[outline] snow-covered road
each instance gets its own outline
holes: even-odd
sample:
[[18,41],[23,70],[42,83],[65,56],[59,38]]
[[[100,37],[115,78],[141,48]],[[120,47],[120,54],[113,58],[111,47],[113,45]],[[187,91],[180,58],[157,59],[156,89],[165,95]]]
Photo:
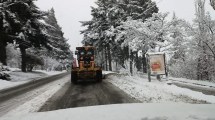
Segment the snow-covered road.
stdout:
[[[132,119],[155,120],[182,120],[180,119],[189,120],[196,120],[197,117],[200,120],[212,120],[215,116],[211,111],[215,110],[214,104],[207,104],[210,103],[215,103],[215,96],[208,95],[173,85],[168,85],[166,81],[153,81],[149,83],[147,79],[143,77],[131,76],[110,72],[103,72],[106,76],[102,83],[81,82],[77,85],[71,85],[70,79],[70,75],[67,75],[56,80],[48,84],[41,86],[36,89],[17,96],[11,99],[1,102],[0,103],[0,119],[5,120],[12,120],[16,119],[27,120],[32,117],[32,119],[45,119],[60,119],[65,120],[70,119],[72,113],[73,118],[82,120],[87,118],[81,115],[86,112],[89,113],[87,119],[91,114],[99,115],[91,118],[93,119],[101,119],[106,113],[111,111],[110,116],[115,115],[123,115],[116,117],[109,117],[113,120],[122,118],[126,120]],[[149,104],[141,104],[119,105],[108,105],[108,104],[131,103],[141,102],[146,103],[151,103]],[[37,111],[49,111],[52,110],[57,110],[52,112],[41,112],[37,113]],[[108,106],[88,107],[84,106],[93,106],[106,105]],[[60,114],[64,116],[57,116],[56,114]],[[129,113],[125,112],[129,110],[131,111]],[[96,114],[98,110],[100,115]],[[73,108],[75,107],[81,107],[79,108]],[[158,112],[155,114],[152,112]],[[72,109],[65,109],[70,108]]]
[[70,78],[70,75],[67,75],[67,76],[52,82],[48,84],[43,85],[32,90],[26,92],[20,95],[14,97],[8,100],[4,101],[0,103],[0,116],[8,116],[18,114],[23,114],[31,112],[36,112],[50,97],[62,87],[65,83],[69,82]]
[[61,109],[71,108],[80,107],[92,106],[103,105],[114,104],[133,103],[139,103],[140,101],[133,99],[128,95],[121,90],[110,83],[108,82],[104,79],[103,82],[99,83],[95,82],[81,82],[77,85],[65,84],[65,86],[63,86],[62,90],[58,91],[52,98],[48,100],[45,104],[40,110],[41,111],[49,111]]
[[[132,98],[121,90],[105,80],[104,78],[104,81],[100,83],[94,82],[81,82],[80,80],[78,85],[74,85],[70,83],[71,77],[70,79],[70,74],[66,73],[68,74],[62,78],[62,73],[60,78],[54,77],[57,79],[56,80],[47,84],[41,86],[34,89],[31,89],[26,92],[21,92],[23,93],[19,95],[15,95],[8,99],[3,100],[2,98],[0,101],[0,114],[3,118],[22,114],[26,114],[39,111],[48,111],[52,110],[69,108],[85,106],[104,105],[108,104],[131,103],[135,103],[139,102],[139,101]],[[51,77],[47,79],[53,79],[53,77]]]

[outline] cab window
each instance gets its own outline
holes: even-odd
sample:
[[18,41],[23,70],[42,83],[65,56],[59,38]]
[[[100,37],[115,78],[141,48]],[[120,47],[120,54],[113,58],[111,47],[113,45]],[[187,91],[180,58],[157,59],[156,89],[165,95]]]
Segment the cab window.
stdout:
[[81,51],[80,54],[81,55],[85,55],[85,51]]
[[89,51],[88,50],[87,55],[93,55],[93,51]]

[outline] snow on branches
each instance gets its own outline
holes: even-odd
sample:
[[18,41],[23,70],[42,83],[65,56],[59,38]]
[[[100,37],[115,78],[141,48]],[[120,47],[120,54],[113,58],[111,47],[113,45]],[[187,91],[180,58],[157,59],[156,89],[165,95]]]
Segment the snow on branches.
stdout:
[[160,48],[159,49],[164,46],[165,46],[165,41],[168,41],[168,33],[169,33],[171,29],[170,28],[171,24],[166,20],[168,13],[154,13],[151,18],[145,19],[147,20],[143,22],[142,20],[134,20],[130,18],[120,26],[117,29],[119,33],[117,36],[117,41],[121,39],[122,37],[126,38],[122,45],[123,46],[125,46],[132,45],[129,47],[134,46],[132,47],[139,50],[142,50],[142,46],[146,46],[152,50],[153,48],[154,50],[156,46]]

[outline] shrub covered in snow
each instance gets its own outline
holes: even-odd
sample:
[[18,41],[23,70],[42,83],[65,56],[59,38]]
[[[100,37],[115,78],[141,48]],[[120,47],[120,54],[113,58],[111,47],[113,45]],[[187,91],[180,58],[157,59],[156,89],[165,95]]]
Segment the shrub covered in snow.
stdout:
[[32,71],[35,66],[40,65],[44,65],[44,63],[43,59],[34,55],[28,54],[26,56],[27,69],[28,71]]
[[1,62],[0,65],[0,81],[1,79],[6,80],[10,80],[10,75],[3,71],[10,71],[8,67],[7,66],[3,66]]
[[21,54],[19,49],[17,48],[16,47],[16,46],[12,44],[8,44],[6,48],[7,54],[7,65],[13,68],[19,68],[21,65]]

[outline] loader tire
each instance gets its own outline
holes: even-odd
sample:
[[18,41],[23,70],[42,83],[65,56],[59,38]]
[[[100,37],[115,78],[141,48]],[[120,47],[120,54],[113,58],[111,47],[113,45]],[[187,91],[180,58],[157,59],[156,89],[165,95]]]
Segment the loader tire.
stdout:
[[78,76],[77,78],[77,72],[72,72],[71,75],[71,83],[76,84],[77,84],[78,81],[77,80]]
[[102,70],[98,70],[97,72],[96,70],[96,76],[97,82],[102,82]]

